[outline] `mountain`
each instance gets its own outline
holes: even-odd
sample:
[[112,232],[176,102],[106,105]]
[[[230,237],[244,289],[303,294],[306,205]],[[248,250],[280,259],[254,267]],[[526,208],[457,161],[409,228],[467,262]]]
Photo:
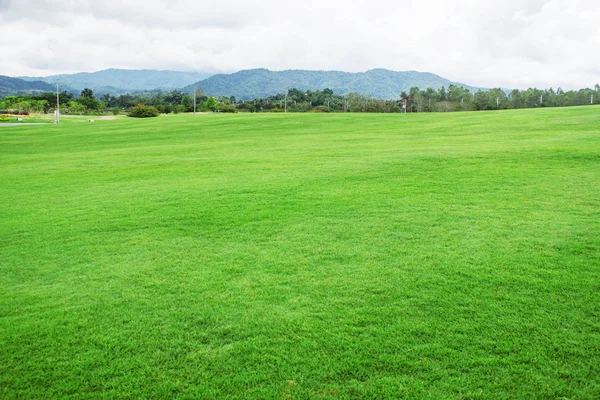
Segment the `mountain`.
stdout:
[[[238,99],[245,100],[273,95],[286,92],[292,88],[303,90],[321,90],[329,87],[337,94],[344,94],[355,92],[376,97],[382,99],[397,99],[402,91],[408,92],[410,88],[416,86],[422,89],[430,87],[437,89],[452,84],[475,90],[476,88],[463,84],[454,82],[434,74],[414,71],[393,71],[385,69],[375,69],[360,73],[352,73],[337,71],[318,71],[298,70],[272,71],[265,69],[254,69],[241,71],[233,74],[218,74],[196,83],[197,88],[202,88],[209,96],[234,96]],[[193,92],[193,84],[182,89],[187,92]]]
[[109,69],[91,73],[85,72],[81,73],[56,75],[44,77],[20,77],[26,80],[39,80],[55,84],[57,79],[62,87],[68,88],[77,93],[85,88],[89,88],[93,90],[95,94],[100,95],[106,93],[115,94],[119,94],[157,89],[166,90],[170,90],[183,87],[199,80],[204,79],[212,75],[211,73],[197,72],[186,72],[162,70],[140,70]]
[[55,86],[45,82],[39,81],[27,81],[22,79],[5,76],[0,75],[0,97],[12,95],[30,94],[51,91],[55,91]]

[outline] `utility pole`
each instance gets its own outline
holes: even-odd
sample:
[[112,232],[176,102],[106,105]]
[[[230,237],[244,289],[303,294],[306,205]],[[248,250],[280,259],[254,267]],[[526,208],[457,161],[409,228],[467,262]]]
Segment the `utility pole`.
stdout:
[[[193,114],[196,115],[197,103],[196,99],[197,99],[196,81],[194,84],[194,94],[193,98],[194,108]],[[193,64],[194,62],[193,69],[194,67],[194,72],[196,72],[196,54],[194,50]]]
[[497,97],[497,108],[499,108],[499,97]]
[[56,123],[59,124],[60,122],[60,109],[59,90],[59,82],[57,78],[57,89],[56,93],[57,99],[56,118]]
[[594,96],[595,95],[591,94],[591,97],[590,104],[594,105],[593,104],[593,102]]
[[540,95],[540,105],[544,104],[543,103],[543,95]]

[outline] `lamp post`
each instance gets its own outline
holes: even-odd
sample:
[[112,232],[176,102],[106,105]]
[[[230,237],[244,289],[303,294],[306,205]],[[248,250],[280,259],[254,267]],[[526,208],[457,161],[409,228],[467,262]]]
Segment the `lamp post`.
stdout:
[[[197,103],[197,93],[196,86],[197,82],[195,82],[194,85],[194,92],[193,97],[194,109],[193,114],[196,115]],[[193,68],[195,74],[197,66],[196,65],[197,63],[196,54],[194,50],[193,57]],[[196,78],[194,78],[194,81],[196,81]]]
[[56,93],[57,99],[56,118],[56,123],[59,124],[60,122],[60,109],[59,90],[59,82],[57,78],[57,86]]

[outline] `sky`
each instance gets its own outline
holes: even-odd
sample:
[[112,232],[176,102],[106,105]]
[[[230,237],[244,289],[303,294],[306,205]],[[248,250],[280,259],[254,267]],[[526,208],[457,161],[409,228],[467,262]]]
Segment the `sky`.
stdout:
[[575,89],[593,86],[600,81],[600,0],[430,0],[412,1],[352,0],[304,1],[264,0],[256,2],[249,0],[206,1],[202,0],[102,0],[0,0],[0,75],[19,76],[44,76],[62,73],[91,72],[108,68],[159,69],[228,73],[250,68],[330,70],[357,72],[378,68],[432,72],[454,81],[480,87],[525,88],[529,87]]

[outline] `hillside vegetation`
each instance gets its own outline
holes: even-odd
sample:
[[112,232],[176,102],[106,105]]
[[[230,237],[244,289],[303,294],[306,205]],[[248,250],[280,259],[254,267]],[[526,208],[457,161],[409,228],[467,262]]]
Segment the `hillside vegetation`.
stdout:
[[[266,97],[286,92],[290,89],[295,88],[301,90],[323,90],[327,88],[332,89],[335,94],[345,94],[354,92],[382,99],[398,99],[399,94],[403,91],[409,91],[411,87],[430,88],[438,89],[451,84],[462,86],[473,90],[474,88],[448,80],[434,74],[412,71],[397,72],[384,69],[375,69],[362,73],[352,73],[337,71],[314,71],[300,70],[272,71],[265,69],[255,69],[242,71],[232,74],[221,74],[213,76],[197,83],[197,87],[202,89],[210,96],[231,96],[243,100]],[[193,86],[187,86],[184,91],[193,92]]]
[[45,92],[54,90],[54,86],[48,83],[40,81],[28,81],[21,79],[0,75],[0,98],[10,95],[21,95]]
[[201,398],[262,399],[282,398],[533,399],[600,399],[600,178],[600,108],[599,107],[426,114],[236,114],[172,115],[145,120],[127,118],[89,123],[87,119],[63,118],[62,124],[0,128],[0,397],[32,399],[67,398]]
[[207,73],[193,72],[186,72],[162,70],[138,70],[109,69],[91,73],[85,72],[81,73],[56,75],[38,78],[34,78],[28,77],[24,79],[54,82],[58,79],[64,86],[74,91],[78,92],[86,88],[90,88],[99,94],[109,93],[114,95],[140,91],[159,89],[164,90],[169,90],[183,87],[211,75]]

